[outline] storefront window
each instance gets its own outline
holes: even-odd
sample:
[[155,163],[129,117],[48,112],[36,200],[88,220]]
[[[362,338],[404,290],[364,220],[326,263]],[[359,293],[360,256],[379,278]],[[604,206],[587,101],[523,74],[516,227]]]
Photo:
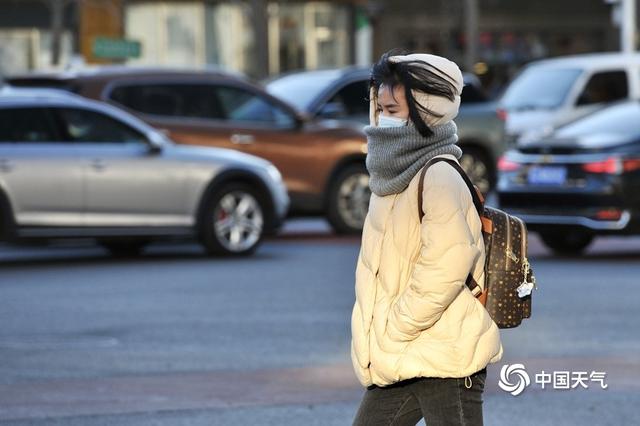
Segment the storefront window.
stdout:
[[142,42],[142,54],[140,58],[128,61],[132,64],[153,64],[183,66],[199,66],[214,65],[218,67],[251,74],[255,67],[253,53],[253,31],[251,23],[251,9],[244,3],[164,2],[130,4],[126,10],[126,27],[127,37]]
[[[129,64],[152,64],[186,66],[196,66],[213,65],[251,75],[258,74],[260,56],[256,51],[256,47],[253,10],[250,2],[175,2],[132,3],[126,6],[126,38],[142,42],[142,57],[130,60]],[[350,15],[348,6],[326,2],[309,2],[291,3],[269,2],[267,18],[268,22],[269,70],[271,74],[278,74],[287,70],[343,67],[350,63],[349,39]]]
[[[35,29],[28,29],[6,29],[0,30],[0,75],[7,75],[26,71],[32,69],[47,68],[51,66],[51,58],[52,54],[51,49],[52,44],[50,31]],[[68,64],[72,55],[72,34],[68,31],[63,31],[61,39],[60,64]]]
[[280,4],[272,3],[269,8],[270,54],[270,70],[273,74],[295,69],[314,69],[346,66],[349,62],[349,12],[345,6],[322,2],[310,2],[293,4]]
[[195,3],[145,3],[128,5],[126,11],[126,37],[142,42],[142,50],[140,58],[128,60],[130,64],[154,64],[188,66],[204,65],[205,61],[204,36],[204,4],[200,2]]
[[254,74],[257,66],[256,62],[258,55],[254,55],[254,32],[251,17],[252,12],[246,2],[239,3],[224,3],[208,6],[206,10],[206,53],[207,63],[234,70],[241,71],[248,74]]

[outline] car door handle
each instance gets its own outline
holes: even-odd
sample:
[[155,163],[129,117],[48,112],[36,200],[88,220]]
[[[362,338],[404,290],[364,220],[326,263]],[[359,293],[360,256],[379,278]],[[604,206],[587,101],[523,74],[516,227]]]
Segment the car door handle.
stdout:
[[249,134],[232,134],[230,138],[231,142],[235,144],[242,145],[246,145],[254,143],[255,139],[253,135]]
[[10,160],[6,159],[0,159],[0,171],[5,172],[10,172],[13,168],[14,167]]
[[101,171],[105,169],[106,168],[106,164],[104,160],[100,159],[93,159],[91,163],[92,168],[97,171]]

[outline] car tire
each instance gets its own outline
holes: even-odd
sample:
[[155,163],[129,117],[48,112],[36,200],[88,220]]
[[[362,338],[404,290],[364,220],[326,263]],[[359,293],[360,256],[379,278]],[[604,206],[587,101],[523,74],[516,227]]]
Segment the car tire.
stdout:
[[336,233],[345,234],[353,234],[361,232],[367,212],[371,192],[369,188],[369,175],[364,164],[352,164],[341,170],[334,178],[328,192],[327,218]]
[[485,196],[495,187],[495,168],[489,156],[483,149],[473,146],[466,147],[462,146],[463,153],[460,159],[460,164],[471,180],[480,190]]
[[10,207],[5,194],[0,191],[0,241],[9,241],[14,239],[16,231],[16,226],[13,217],[12,211]]
[[545,245],[559,255],[579,255],[589,246],[595,237],[595,235],[587,231],[577,230],[565,231],[557,230],[555,231],[550,231],[540,232],[540,237]]
[[101,241],[100,244],[109,251],[112,256],[115,257],[122,258],[135,257],[140,255],[149,241],[143,240],[114,240],[112,241]]
[[201,213],[199,229],[200,240],[209,255],[240,256],[253,254],[263,239],[266,219],[265,202],[256,189],[247,184],[238,182],[227,183],[212,193],[204,203]]

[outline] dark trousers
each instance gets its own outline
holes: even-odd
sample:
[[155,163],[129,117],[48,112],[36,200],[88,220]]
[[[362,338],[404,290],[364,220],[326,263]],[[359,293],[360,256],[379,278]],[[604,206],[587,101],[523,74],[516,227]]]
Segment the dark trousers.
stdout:
[[468,426],[482,426],[483,422],[482,409],[482,397],[486,376],[486,367],[467,378],[418,378],[405,380],[385,387],[369,386],[366,390],[353,424],[355,426],[414,426],[424,417],[427,426],[441,426],[445,425]]

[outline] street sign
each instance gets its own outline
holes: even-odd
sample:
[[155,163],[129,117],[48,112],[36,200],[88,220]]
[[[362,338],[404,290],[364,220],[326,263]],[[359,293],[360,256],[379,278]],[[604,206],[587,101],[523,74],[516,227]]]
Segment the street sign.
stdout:
[[141,43],[137,41],[102,37],[95,37],[92,48],[92,52],[95,57],[113,59],[135,58],[140,57],[141,51]]

